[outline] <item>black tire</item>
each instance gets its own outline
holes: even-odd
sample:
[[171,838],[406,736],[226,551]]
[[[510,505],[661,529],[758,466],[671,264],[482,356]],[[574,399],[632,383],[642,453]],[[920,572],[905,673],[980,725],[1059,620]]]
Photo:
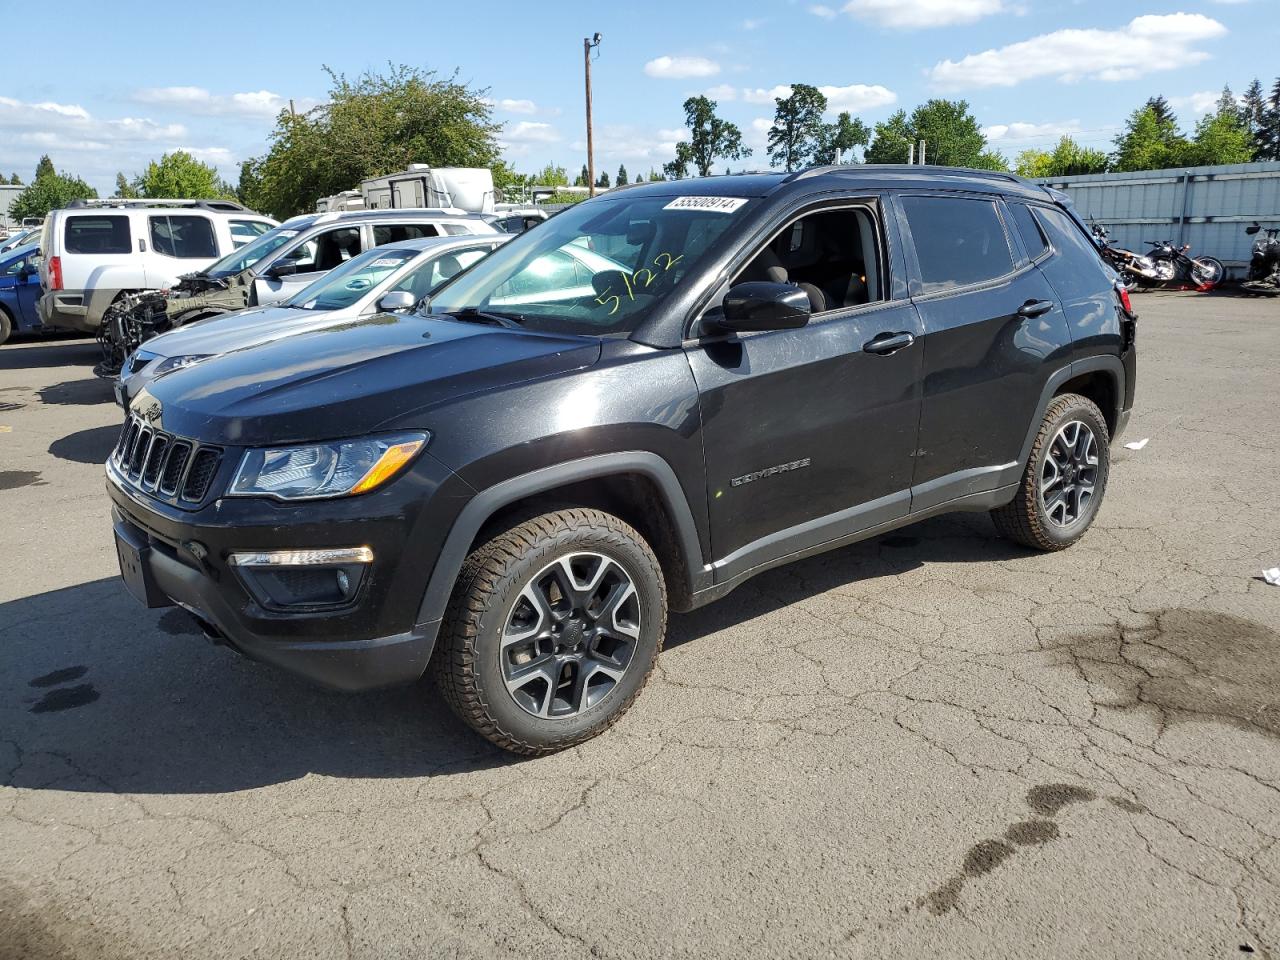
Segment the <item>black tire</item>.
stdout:
[[0,306],[0,346],[9,340],[14,330],[14,325],[6,310]]
[[[1001,535],[1020,544],[1043,551],[1057,551],[1069,547],[1081,538],[1092,523],[1103,500],[1109,473],[1110,438],[1106,422],[1100,410],[1089,398],[1075,394],[1062,394],[1051,401],[1035,440],[1017,493],[1011,502],[990,512],[993,522]],[[1082,477],[1092,476],[1092,492],[1074,499],[1078,503],[1073,517],[1070,508],[1073,496],[1066,496],[1066,505],[1058,504],[1052,517],[1041,494],[1041,485],[1046,476],[1046,460],[1055,457],[1051,470],[1058,474],[1057,458],[1061,455],[1059,434],[1074,424],[1080,424],[1092,433],[1096,450],[1096,464],[1091,475],[1077,465],[1072,468]]]
[[[594,509],[568,508],[531,517],[492,537],[468,555],[457,581],[442,625],[431,669],[441,693],[460,718],[482,735],[507,751],[532,756],[565,749],[602,733],[628,709],[648,680],[665,637],[667,604],[664,576],[653,551],[637,531],[616,517]],[[502,646],[525,601],[523,591],[537,589],[541,578],[555,579],[559,560],[581,556],[600,557],[614,565],[610,570],[634,586],[635,593],[628,609],[634,612],[636,636],[618,645],[630,648],[619,678],[603,678],[610,685],[596,702],[586,693],[577,712],[556,717],[535,715],[528,706],[529,694],[508,691],[506,676],[521,666],[518,656],[534,656],[559,678],[592,680],[595,660],[585,669],[561,662],[559,640],[574,630],[576,650],[613,642],[608,639],[582,640],[583,630],[572,625],[580,612],[576,600],[569,603],[573,616],[550,629],[566,631],[560,636],[533,640],[523,649]],[[549,714],[557,700],[554,686],[533,678],[530,687],[547,691],[545,701],[537,700]],[[523,608],[537,616],[534,629],[552,622],[531,605]],[[565,680],[571,689],[566,698],[571,699],[578,688]]]

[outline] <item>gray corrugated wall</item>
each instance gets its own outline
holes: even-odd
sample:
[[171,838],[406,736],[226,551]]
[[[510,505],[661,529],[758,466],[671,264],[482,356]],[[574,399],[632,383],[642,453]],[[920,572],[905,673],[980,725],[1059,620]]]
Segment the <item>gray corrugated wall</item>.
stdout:
[[1254,220],[1280,226],[1280,162],[1257,163],[1041,179],[1035,182],[1066,192],[1083,219],[1106,224],[1116,245],[1143,252],[1150,248],[1143,241],[1168,239],[1192,244],[1191,253],[1218,257],[1238,276],[1249,259],[1252,240],[1243,230]]

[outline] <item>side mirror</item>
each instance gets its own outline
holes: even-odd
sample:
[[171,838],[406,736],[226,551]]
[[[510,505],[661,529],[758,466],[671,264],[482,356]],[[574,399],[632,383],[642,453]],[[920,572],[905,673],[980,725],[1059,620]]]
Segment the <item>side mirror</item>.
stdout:
[[807,324],[811,313],[809,297],[803,290],[793,284],[764,281],[754,281],[736,284],[726,293],[723,303],[723,315],[713,322],[721,331],[745,332],[799,328]]
[[417,302],[412,293],[405,291],[392,291],[383,295],[377,303],[378,310],[384,312],[396,312],[413,309]]
[[297,263],[293,262],[282,261],[274,264],[266,271],[267,275],[275,279],[280,279],[289,276],[295,275],[298,271]]
[[1255,222],[1245,229],[1246,234],[1251,235],[1257,234],[1261,229],[1260,223]]

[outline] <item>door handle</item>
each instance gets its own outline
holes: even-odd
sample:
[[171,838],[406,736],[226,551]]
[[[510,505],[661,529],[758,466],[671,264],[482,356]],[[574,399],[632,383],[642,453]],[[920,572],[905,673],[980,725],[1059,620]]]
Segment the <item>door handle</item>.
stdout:
[[885,332],[878,335],[864,345],[864,352],[880,355],[887,355],[914,344],[915,338],[910,332],[903,332],[893,333]]
[[1030,318],[1038,317],[1052,310],[1055,305],[1053,301],[1045,300],[1028,300],[1019,308],[1017,312],[1019,316]]

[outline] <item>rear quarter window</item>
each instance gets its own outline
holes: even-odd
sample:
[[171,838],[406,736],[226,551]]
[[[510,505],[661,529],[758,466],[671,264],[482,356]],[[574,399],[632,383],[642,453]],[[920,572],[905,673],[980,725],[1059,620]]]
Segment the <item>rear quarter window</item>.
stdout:
[[922,290],[927,294],[996,279],[1011,274],[1014,260],[995,203],[984,199],[926,196],[904,196],[901,201],[908,221],[919,267]]
[[64,252],[70,254],[128,254],[132,252],[132,247],[129,217],[110,215],[80,215],[67,217],[64,232]]
[[1010,213],[1028,256],[1032,260],[1036,260],[1049,250],[1049,245],[1042,229],[1031,210],[1026,204],[1018,202],[1010,202],[1005,205]]

